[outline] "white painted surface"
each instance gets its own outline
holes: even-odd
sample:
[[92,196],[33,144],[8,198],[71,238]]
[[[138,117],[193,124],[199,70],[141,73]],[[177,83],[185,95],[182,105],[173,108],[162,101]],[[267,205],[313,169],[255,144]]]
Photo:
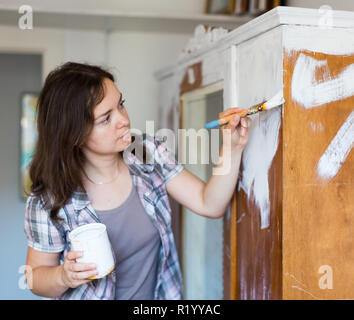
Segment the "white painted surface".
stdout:
[[239,93],[237,87],[237,74],[238,70],[237,63],[238,62],[237,55],[237,45],[232,45],[227,52],[226,56],[227,62],[225,65],[226,69],[225,73],[224,86],[224,109],[228,107],[228,106],[232,107],[237,105],[237,100]]
[[324,153],[319,160],[317,168],[317,172],[320,178],[327,180],[331,179],[336,176],[342,165],[345,161],[350,152],[354,145],[354,111],[352,111],[338,132],[333,139]]
[[[237,83],[235,84],[237,95],[237,106],[246,108],[274,97],[283,87],[282,29],[279,27],[239,45],[237,48],[237,59],[236,63],[237,73]],[[243,153],[242,163],[243,167],[242,178],[239,183],[239,189],[243,189],[246,193],[249,199],[253,195],[256,205],[259,207],[261,216],[261,228],[267,228],[269,224],[270,203],[269,198],[268,172],[271,165],[278,146],[278,137],[281,120],[281,107],[251,116],[252,121],[250,132],[249,141]]]
[[[293,74],[291,86],[292,99],[301,104],[307,109],[320,106],[324,104],[345,99],[354,95],[354,63],[345,68],[336,78],[332,79],[328,65],[326,60],[318,60],[304,54],[300,54],[296,62]],[[316,70],[321,69],[322,76],[321,81],[315,80]]]
[[207,86],[217,82],[222,81],[225,77],[226,70],[228,67],[227,54],[228,50],[221,50],[223,51],[218,51],[213,54],[209,54],[204,57],[202,61],[202,86]]
[[196,27],[194,31],[194,35],[188,42],[186,46],[183,50],[179,58],[188,57],[191,53],[199,51],[208,47],[212,47],[212,46],[223,38],[228,34],[228,30],[220,27],[212,29],[210,26],[206,27],[201,24]]
[[239,190],[242,189],[245,191],[249,199],[253,193],[253,195],[257,206],[259,207],[261,215],[261,230],[270,226],[270,201],[269,199],[270,195],[268,179],[268,173],[279,144],[278,138],[281,121],[281,107],[278,107],[271,110],[254,115],[252,119],[250,130],[249,142],[243,153],[242,164],[243,162],[244,169],[242,173],[242,178],[239,183]]
[[[289,51],[294,50],[305,50],[313,52],[319,52],[327,54],[341,55],[352,54],[354,53],[354,25],[351,29],[339,28],[316,28],[308,26],[301,26],[284,26],[284,32],[283,36],[284,40],[284,48]],[[354,15],[353,20],[354,22]]]
[[267,100],[275,96],[283,87],[283,63],[282,40],[282,29],[279,27],[258,36],[237,46],[236,64],[237,78],[234,87],[237,93],[237,107],[247,108]]

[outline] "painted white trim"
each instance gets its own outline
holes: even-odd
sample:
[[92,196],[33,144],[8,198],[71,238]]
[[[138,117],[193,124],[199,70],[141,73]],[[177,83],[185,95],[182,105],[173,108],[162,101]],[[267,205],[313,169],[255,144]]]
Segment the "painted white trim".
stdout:
[[224,82],[222,81],[215,83],[207,86],[191,90],[191,91],[186,92],[180,96],[182,101],[199,99],[199,98],[204,96],[224,89]]
[[237,58],[237,46],[232,46],[230,50],[230,60],[231,58],[230,67],[230,77],[229,81],[230,91],[229,96],[230,94],[230,106],[236,106],[237,104],[238,95],[239,95],[237,83],[237,73],[238,67],[237,69],[236,65],[239,60]]

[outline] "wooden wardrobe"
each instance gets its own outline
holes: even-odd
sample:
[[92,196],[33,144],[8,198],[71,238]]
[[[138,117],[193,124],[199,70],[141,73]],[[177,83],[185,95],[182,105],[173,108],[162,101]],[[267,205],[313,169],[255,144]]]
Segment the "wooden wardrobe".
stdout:
[[[221,99],[221,110],[236,106],[246,108],[266,100],[282,89],[285,100],[284,105],[273,110],[253,115],[249,141],[244,152],[238,182],[228,210],[218,226],[206,227],[210,221],[190,220],[193,215],[173,202],[173,226],[184,276],[186,299],[212,298],[235,299],[354,299],[354,188],[353,184],[354,156],[352,149],[354,141],[354,12],[320,10],[285,7],[278,7],[231,31],[203,26],[198,26],[181,59],[170,66],[155,73],[160,87],[159,128],[169,128],[177,132],[182,128],[188,129],[188,125],[200,126],[213,115],[212,99]],[[206,267],[215,262],[215,269]]]

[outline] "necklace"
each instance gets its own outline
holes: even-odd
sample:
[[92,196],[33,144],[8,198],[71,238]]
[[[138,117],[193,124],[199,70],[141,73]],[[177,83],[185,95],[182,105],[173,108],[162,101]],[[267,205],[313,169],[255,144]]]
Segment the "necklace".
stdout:
[[114,178],[108,182],[96,182],[89,178],[87,174],[86,175],[87,179],[91,182],[97,185],[102,185],[109,184],[115,181],[118,176],[119,171],[119,167],[118,165],[118,169],[116,174]]

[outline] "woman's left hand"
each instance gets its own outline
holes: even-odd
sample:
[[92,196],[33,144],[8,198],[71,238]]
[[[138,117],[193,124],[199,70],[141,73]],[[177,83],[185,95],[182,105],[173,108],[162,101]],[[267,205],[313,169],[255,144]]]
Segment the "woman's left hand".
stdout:
[[[226,125],[222,126],[222,130],[223,142],[224,146],[229,146],[233,150],[243,150],[246,145],[248,141],[250,121],[252,121],[247,117],[240,118],[236,113],[235,115]],[[230,108],[219,114],[219,118],[227,116],[233,113],[243,111],[243,109],[237,108]],[[228,128],[230,130],[224,130]],[[231,132],[231,137],[229,136]]]

